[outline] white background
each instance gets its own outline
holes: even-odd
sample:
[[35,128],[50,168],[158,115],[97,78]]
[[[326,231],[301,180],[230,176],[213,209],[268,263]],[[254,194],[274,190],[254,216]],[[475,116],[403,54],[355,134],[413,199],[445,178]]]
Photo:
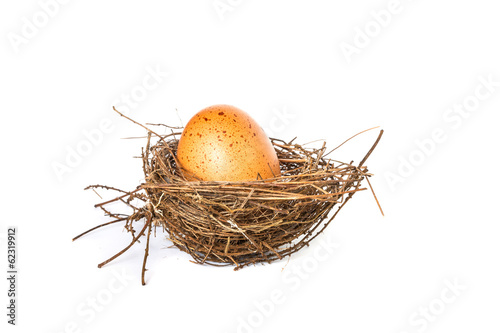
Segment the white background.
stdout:
[[[4,1],[0,6],[1,35],[0,92],[2,158],[1,267],[7,272],[5,234],[8,225],[18,226],[18,326],[6,325],[7,286],[5,277],[0,285],[1,325],[10,332],[134,332],[138,331],[205,332],[499,332],[500,301],[498,190],[500,79],[499,8],[495,1],[382,1],[220,1],[228,6],[223,14],[215,9],[213,1],[66,1]],[[119,225],[110,226],[72,243],[72,237],[95,225],[109,221],[93,205],[101,200],[91,191],[82,191],[85,186],[99,183],[133,190],[142,180],[139,153],[144,140],[125,140],[121,138],[144,135],[144,130],[112,112],[113,104],[137,121],[181,125],[200,109],[216,103],[232,104],[246,111],[274,136],[304,143],[322,138],[332,148],[359,131],[378,125],[386,131],[379,146],[367,162],[375,189],[386,215],[382,217],[370,192],[358,192],[319,239],[287,261],[240,270],[195,265],[160,234],[153,240],[145,287],[139,283],[144,241],[102,270],[95,266],[128,244],[130,237]],[[353,139],[335,152],[336,159],[359,162],[379,133],[375,129]],[[160,82],[147,91],[140,87],[151,70],[161,71]],[[135,93],[140,100],[134,108],[126,108],[123,96]],[[472,111],[463,116],[448,109],[466,102]],[[67,164],[71,151],[86,148],[86,155]],[[440,142],[429,143],[435,130],[443,132]],[[347,56],[342,50],[348,43],[358,52]],[[488,88],[481,83],[481,77],[497,83]],[[85,133],[95,133],[90,147]],[[62,174],[53,167],[67,165]],[[114,193],[98,192],[107,199]],[[99,127],[108,122],[107,133]],[[365,27],[371,36],[362,36]],[[272,304],[275,294],[282,296]]]

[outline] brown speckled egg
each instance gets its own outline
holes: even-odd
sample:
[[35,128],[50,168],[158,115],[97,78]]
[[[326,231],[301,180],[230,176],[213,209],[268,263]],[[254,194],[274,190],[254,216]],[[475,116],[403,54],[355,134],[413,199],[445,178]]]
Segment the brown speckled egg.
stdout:
[[280,176],[280,168],[278,158],[272,144],[261,127],[245,112],[233,106],[227,105],[215,105],[204,109],[194,115],[185,127],[179,140],[177,154],[177,159],[187,179],[192,180],[196,178],[206,181],[241,181],[274,178]]

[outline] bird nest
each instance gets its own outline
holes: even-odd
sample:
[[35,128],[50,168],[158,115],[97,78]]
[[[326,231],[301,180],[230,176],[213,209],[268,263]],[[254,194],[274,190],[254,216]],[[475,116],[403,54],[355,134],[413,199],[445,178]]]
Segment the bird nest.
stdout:
[[[234,265],[236,270],[252,264],[267,263],[285,258],[305,247],[324,230],[356,192],[367,189],[360,186],[361,182],[371,176],[364,164],[382,136],[383,130],[369,151],[358,165],[336,161],[329,158],[325,144],[320,148],[307,148],[303,145],[276,139],[271,139],[280,163],[281,175],[273,179],[235,182],[201,181],[187,181],[179,167],[176,158],[179,132],[162,135],[148,129],[147,143],[141,154],[145,181],[132,191],[125,191],[103,185],[91,185],[87,189],[102,188],[119,192],[115,198],[95,205],[103,210],[113,220],[93,228],[74,238],[74,240],[91,231],[106,225],[122,222],[132,237],[131,243],[112,257],[97,266],[101,267],[124,253],[142,237],[147,237],[142,269],[142,284],[145,284],[146,263],[149,251],[149,242],[152,229],[160,228],[165,231],[169,240],[179,249],[189,254],[195,263],[219,266]],[[134,210],[128,215],[111,212],[107,205],[120,201]]]

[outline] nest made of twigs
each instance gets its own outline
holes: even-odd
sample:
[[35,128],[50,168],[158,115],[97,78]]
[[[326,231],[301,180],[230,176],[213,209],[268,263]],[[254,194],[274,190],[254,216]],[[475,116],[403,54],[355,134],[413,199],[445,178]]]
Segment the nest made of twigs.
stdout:
[[[178,167],[176,152],[180,132],[161,136],[149,129],[147,143],[141,155],[145,181],[132,191],[127,192],[103,185],[94,185],[87,188],[102,188],[120,191],[120,195],[114,199],[96,205],[114,220],[91,229],[83,234],[102,226],[123,221],[127,231],[131,232],[133,239],[127,247],[99,265],[101,267],[126,251],[142,236],[146,235],[147,239],[142,271],[142,283],[145,284],[144,275],[149,248],[149,238],[153,227],[160,227],[168,234],[167,238],[179,249],[189,254],[196,263],[220,266],[233,264],[236,270],[251,264],[270,262],[281,259],[300,250],[324,230],[342,208],[356,192],[367,189],[361,187],[361,182],[371,175],[364,163],[379,141],[383,130],[367,154],[358,165],[336,161],[328,158],[325,144],[320,148],[307,148],[297,143],[271,139],[280,161],[281,175],[271,180],[259,180],[240,182],[187,181]],[[119,200],[135,210],[131,215],[116,214],[109,211],[105,206]],[[146,221],[138,233],[134,228],[134,222]]]

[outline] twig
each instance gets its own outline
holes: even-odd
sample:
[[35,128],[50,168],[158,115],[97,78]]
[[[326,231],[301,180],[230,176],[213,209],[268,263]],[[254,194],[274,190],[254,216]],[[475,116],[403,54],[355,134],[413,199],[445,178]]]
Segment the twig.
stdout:
[[142,269],[142,274],[141,278],[142,282],[142,285],[145,285],[145,278],[146,266],[147,258],[149,254],[149,246],[151,231],[152,225],[152,221],[151,217],[149,217],[147,222],[145,223],[150,226],[149,227],[147,237],[145,252]]
[[384,132],[384,130],[381,130],[374,144],[373,144],[371,148],[359,164],[358,168],[359,167],[360,169],[374,150],[378,144]]
[[79,238],[88,233],[92,231],[102,227],[108,225],[122,221],[126,220],[128,218],[121,218],[116,220],[115,220],[105,223],[102,224],[92,228],[80,234],[72,239],[72,241],[74,241]]
[[382,215],[383,216],[385,216],[381,206],[378,200],[377,196],[376,196],[372,186],[369,180],[369,177],[364,178],[366,179],[368,183],[372,193],[374,197],[379,208]]
[[363,133],[371,130],[377,128],[381,127],[379,126],[375,126],[377,127],[373,127],[360,132],[354,135],[348,139],[346,140],[342,143],[327,153],[328,154],[322,155],[325,157],[340,147],[353,138]]
[[146,222],[143,228],[139,233],[132,241],[129,245],[122,250],[116,254],[98,265],[98,268],[100,268],[118,257],[127,251],[142,235],[149,224],[150,223]]

